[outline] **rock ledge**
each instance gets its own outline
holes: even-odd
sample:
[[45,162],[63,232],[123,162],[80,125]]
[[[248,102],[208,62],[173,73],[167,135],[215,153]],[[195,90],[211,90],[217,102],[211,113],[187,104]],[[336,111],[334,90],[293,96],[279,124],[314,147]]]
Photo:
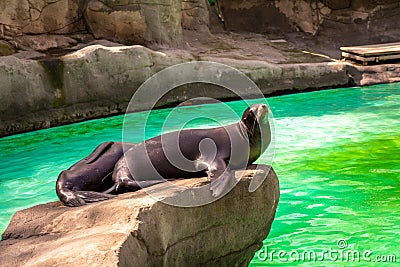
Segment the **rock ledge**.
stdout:
[[[215,202],[201,207],[187,208],[174,207],[155,200],[142,191],[120,195],[114,199],[77,208],[68,208],[57,202],[49,203],[33,207],[16,213],[4,234],[0,243],[0,266],[7,266],[216,266],[246,266],[251,260],[255,252],[259,249],[270,230],[279,198],[279,181],[272,167],[263,183],[253,194],[248,192],[250,181],[262,173],[268,172],[269,166],[259,165],[263,171],[247,170],[237,185],[229,194]],[[163,199],[179,197],[180,193],[190,190],[196,194],[196,187],[207,182],[206,178],[175,181],[182,189],[172,189],[166,183],[155,187]]]

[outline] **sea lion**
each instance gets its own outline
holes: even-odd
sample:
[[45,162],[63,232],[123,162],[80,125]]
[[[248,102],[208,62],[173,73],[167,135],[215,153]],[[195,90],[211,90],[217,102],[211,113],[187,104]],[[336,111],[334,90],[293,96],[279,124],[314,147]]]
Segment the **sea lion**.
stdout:
[[[59,198],[66,206],[81,206],[87,203],[95,202],[105,200],[115,196],[100,192],[107,191],[114,184],[111,177],[115,164],[123,155],[123,144],[120,142],[104,142],[94,149],[94,150],[90,155],[79,161],[66,170],[62,171],[58,177],[56,185],[56,191]],[[129,143],[124,143],[125,148],[134,145]]]
[[226,126],[208,129],[189,129],[167,133],[147,140],[132,147],[125,152],[124,156],[117,162],[112,175],[112,179],[115,184],[106,193],[116,193],[128,191],[133,191],[169,180],[184,178],[191,178],[208,176],[211,181],[210,188],[214,197],[227,193],[233,176],[232,170],[243,169],[254,162],[266,149],[271,140],[270,126],[268,120],[268,106],[264,104],[255,104],[246,109],[240,121]]

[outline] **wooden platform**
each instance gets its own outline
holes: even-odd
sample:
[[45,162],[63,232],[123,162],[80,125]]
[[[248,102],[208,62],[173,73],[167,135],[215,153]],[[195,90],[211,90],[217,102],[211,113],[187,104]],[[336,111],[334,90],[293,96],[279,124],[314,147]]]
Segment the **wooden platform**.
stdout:
[[348,59],[357,61],[361,62],[365,65],[372,62],[380,62],[388,60],[393,60],[400,59],[400,42],[396,43],[392,43],[369,45],[362,46],[344,47],[339,48],[342,52],[342,57],[344,60]]

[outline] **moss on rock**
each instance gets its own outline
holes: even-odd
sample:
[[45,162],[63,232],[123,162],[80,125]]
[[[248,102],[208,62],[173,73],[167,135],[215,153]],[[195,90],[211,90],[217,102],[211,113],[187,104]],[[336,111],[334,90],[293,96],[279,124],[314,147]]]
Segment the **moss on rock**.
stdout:
[[0,56],[6,56],[14,54],[16,51],[12,45],[5,41],[0,40]]
[[66,98],[64,90],[64,62],[57,58],[55,59],[42,60],[38,62],[45,70],[49,81],[55,92],[54,92],[56,97],[53,103],[53,107],[58,107],[67,105],[66,104]]

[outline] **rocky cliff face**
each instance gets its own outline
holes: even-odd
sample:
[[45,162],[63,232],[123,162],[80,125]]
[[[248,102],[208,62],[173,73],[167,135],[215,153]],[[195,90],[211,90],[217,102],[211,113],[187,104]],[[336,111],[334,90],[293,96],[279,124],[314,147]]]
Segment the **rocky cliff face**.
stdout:
[[[254,254],[262,246],[262,241],[269,233],[279,199],[279,184],[275,173],[272,168],[262,186],[252,193],[248,193],[248,187],[253,176],[262,175],[262,172],[246,171],[244,176],[233,190],[220,200],[204,206],[191,208],[182,208],[167,205],[155,200],[142,191],[120,195],[114,199],[77,208],[68,208],[57,202],[41,205],[16,213],[0,242],[0,266],[170,266],[247,266]],[[176,181],[182,188],[174,191],[165,184],[154,186],[160,199],[179,199],[182,195],[203,194],[195,188],[207,182],[205,178]],[[268,170],[265,165],[262,170]]]
[[93,0],[88,0],[85,12],[85,20],[90,32],[97,38],[101,38],[108,39],[126,44],[140,44],[152,42],[171,44],[179,44],[181,41],[182,29],[181,25],[182,9],[181,1],[173,0],[165,0],[155,4],[154,1],[142,0],[129,1],[119,0],[115,1]]
[[[397,42],[400,38],[400,27],[397,21],[400,11],[400,2],[395,0],[346,0],[342,1],[320,0],[251,0],[247,1],[235,0],[219,0],[224,16],[226,29],[236,31],[255,32],[290,40],[306,47],[312,47],[316,50],[335,58],[339,58],[339,46],[365,45],[380,43]],[[307,33],[301,35],[297,33]]]
[[85,30],[86,27],[83,18],[82,6],[79,1],[75,0],[61,1],[46,1],[36,0],[32,1],[24,0],[2,0],[0,3],[0,10],[2,10],[0,17],[0,34],[1,38],[10,41],[16,48],[32,48],[36,50],[46,50],[52,48],[61,48],[69,46],[77,42],[76,40],[68,36],[63,36],[70,34],[77,34]]
[[[158,2],[143,0],[84,0],[55,0],[51,1],[35,0],[1,0],[0,7],[0,38],[8,41],[18,48],[30,48],[43,51],[54,48],[63,48],[73,46],[77,43],[94,39],[104,39],[128,45],[137,44],[163,44],[175,46],[182,44],[183,30],[187,30],[208,32],[209,26],[213,29],[218,22],[211,19],[213,23],[209,25],[211,17],[215,17],[214,7],[209,7],[208,0],[169,0]],[[359,35],[360,43],[377,40],[392,40],[400,37],[398,24],[396,18],[400,11],[400,3],[395,0],[348,0],[342,1],[320,0],[315,1],[311,0],[218,0],[218,9],[225,21],[225,27],[229,30],[279,34],[299,31],[316,35],[334,35],[346,40],[348,45],[354,44],[354,34]]]
[[343,1],[323,0],[251,0],[247,1],[235,0],[220,0],[221,9],[223,10],[225,20],[228,29],[235,30],[256,31],[254,32],[269,33],[276,31],[284,32],[291,31],[300,31],[312,34],[327,32],[329,35],[334,32],[343,34],[343,29],[361,32],[365,34],[379,34],[379,29],[383,29],[390,30],[390,27],[400,28],[392,19],[400,12],[400,3],[395,0],[384,0],[380,1],[364,0],[347,0]]
[[34,0],[1,0],[0,5],[0,38],[7,40],[18,48],[27,49],[31,48],[35,50],[44,51],[55,48],[64,48],[75,45],[76,43],[93,39],[104,39],[129,45],[134,44],[147,44],[152,43],[174,45],[179,45],[182,40],[182,29],[198,30],[207,28],[208,22],[208,12],[206,0],[183,1],[179,0],[169,0],[158,2],[143,0],[133,0],[129,1],[121,0],[108,1],[104,0],[56,0],[52,1]]

